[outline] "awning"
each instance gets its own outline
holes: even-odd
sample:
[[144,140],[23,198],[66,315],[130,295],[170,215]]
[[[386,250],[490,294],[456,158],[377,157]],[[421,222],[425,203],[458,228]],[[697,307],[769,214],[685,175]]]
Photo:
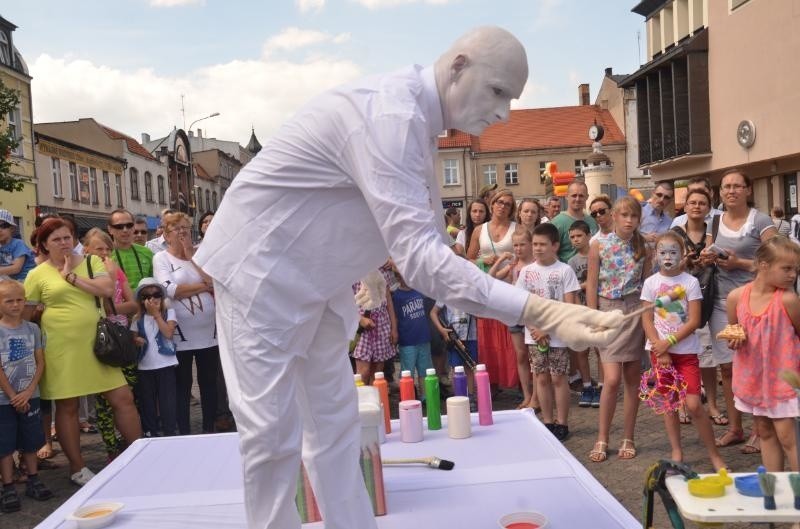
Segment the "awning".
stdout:
[[619,87],[626,88],[634,85],[636,81],[644,77],[650,73],[668,65],[675,59],[694,52],[708,52],[708,28],[705,28],[692,35],[641,67],[641,68],[618,83]]
[[74,218],[77,225],[79,236],[82,236],[92,228],[96,227],[105,231],[108,229],[108,221],[107,217],[101,217],[103,218],[95,217],[81,216],[75,215]]

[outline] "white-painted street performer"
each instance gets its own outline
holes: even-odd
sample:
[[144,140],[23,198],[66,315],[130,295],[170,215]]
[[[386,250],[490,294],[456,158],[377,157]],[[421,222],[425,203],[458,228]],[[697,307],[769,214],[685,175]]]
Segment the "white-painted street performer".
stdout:
[[[529,74],[526,52],[514,35],[496,27],[483,27],[465,34],[430,68],[416,66],[333,89],[315,98],[285,124],[233,181],[194,259],[214,280],[219,342],[232,410],[238,426],[244,470],[245,504],[249,528],[290,529],[301,527],[294,498],[302,453],[327,529],[366,529],[376,527],[358,463],[360,448],[356,392],[346,351],[357,327],[358,314],[350,286],[391,257],[408,284],[428,296],[476,315],[529,326],[557,335],[576,351],[609,342],[623,318],[619,313],[596,312],[580,306],[547,301],[490,277],[447,247],[435,169],[437,137],[444,129],[458,129],[478,136],[488,125],[508,120],[510,101],[519,97]],[[365,304],[381,295],[366,288],[357,295]]]

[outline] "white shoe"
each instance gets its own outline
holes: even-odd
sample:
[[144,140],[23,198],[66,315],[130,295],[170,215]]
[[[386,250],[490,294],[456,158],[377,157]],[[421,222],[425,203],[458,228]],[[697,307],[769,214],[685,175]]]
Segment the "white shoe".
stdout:
[[82,486],[89,482],[95,475],[93,472],[86,467],[83,467],[81,470],[71,475],[70,480],[73,483],[79,486]]

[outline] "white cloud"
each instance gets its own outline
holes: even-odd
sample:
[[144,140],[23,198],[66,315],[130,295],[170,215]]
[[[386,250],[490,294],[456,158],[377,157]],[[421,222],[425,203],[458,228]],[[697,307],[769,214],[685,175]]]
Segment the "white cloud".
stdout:
[[167,8],[184,6],[193,5],[204,5],[206,0],[149,0],[149,5],[152,7],[163,7]]
[[535,108],[543,106],[543,97],[547,95],[548,90],[545,85],[537,84],[530,80],[531,74],[527,82],[519,99],[512,101],[511,106],[512,109],[520,109]]
[[336,44],[344,43],[350,39],[350,33],[341,33],[337,35],[332,35],[325,32],[314,30],[306,30],[295,27],[287,27],[278,34],[268,39],[264,45],[262,51],[264,57],[268,57],[277,51],[288,51],[311,46],[327,42],[332,42]]
[[424,3],[436,5],[444,5],[457,2],[460,0],[355,0],[356,2],[369,9],[377,9],[423,2]]
[[124,71],[82,60],[58,58],[43,54],[29,64],[33,78],[34,122],[71,121],[83,117],[92,117],[104,124],[139,139],[141,132],[147,132],[154,138],[167,134],[174,126],[183,127],[183,117],[180,112],[181,94],[185,94],[186,123],[213,112],[219,112],[220,116],[203,122],[204,135],[246,143],[253,125],[262,143],[308,99],[326,89],[357,78],[363,73],[353,62],[322,57],[300,63],[270,60],[240,60],[204,67],[180,76],[165,76],[148,69]]
[[326,0],[296,0],[299,10],[303,13],[311,11],[320,12],[324,6]]

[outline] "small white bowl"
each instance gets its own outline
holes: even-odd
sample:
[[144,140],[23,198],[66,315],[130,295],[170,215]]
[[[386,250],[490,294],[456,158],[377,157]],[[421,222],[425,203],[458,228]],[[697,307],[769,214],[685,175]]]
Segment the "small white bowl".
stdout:
[[75,511],[65,519],[76,522],[79,529],[96,529],[107,526],[113,521],[118,511],[122,509],[125,504],[118,502],[102,502],[83,506]]
[[[548,524],[547,518],[541,513],[529,511],[531,512],[518,512],[505,515],[499,519],[499,528],[506,529],[513,524],[531,524],[539,529],[545,529]],[[526,527],[523,525],[519,526],[522,527]]]

